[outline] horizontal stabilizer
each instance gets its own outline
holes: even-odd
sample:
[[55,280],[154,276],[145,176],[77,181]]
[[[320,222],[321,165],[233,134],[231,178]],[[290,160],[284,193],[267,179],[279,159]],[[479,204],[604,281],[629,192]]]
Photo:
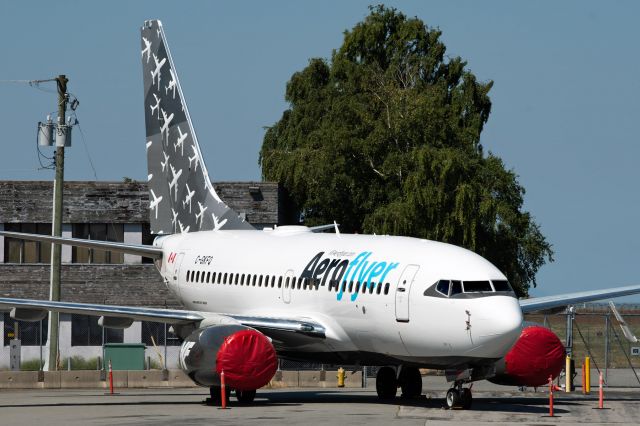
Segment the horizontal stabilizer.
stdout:
[[8,237],[23,240],[45,242],[88,248],[98,249],[115,252],[119,252],[133,255],[137,255],[157,259],[162,258],[163,254],[162,249],[152,246],[103,241],[91,240],[63,237],[55,237],[47,235],[33,234],[4,231],[0,231],[0,236]]

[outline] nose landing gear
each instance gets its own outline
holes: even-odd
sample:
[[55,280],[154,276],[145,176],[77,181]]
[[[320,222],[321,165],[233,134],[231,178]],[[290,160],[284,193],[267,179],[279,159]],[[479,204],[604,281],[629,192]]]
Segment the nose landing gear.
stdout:
[[472,395],[471,388],[462,388],[462,382],[456,382],[453,387],[448,390],[446,396],[446,403],[448,408],[451,409],[458,408],[467,409],[471,408],[472,402]]

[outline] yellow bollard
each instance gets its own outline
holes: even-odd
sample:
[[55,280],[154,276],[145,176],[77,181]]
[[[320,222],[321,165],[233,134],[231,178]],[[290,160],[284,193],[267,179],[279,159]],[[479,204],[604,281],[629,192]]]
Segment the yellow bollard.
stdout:
[[590,357],[588,356],[586,357],[585,358],[585,393],[588,394],[590,393]]
[[341,366],[338,370],[337,378],[338,382],[338,387],[344,387],[345,379],[345,371]]
[[570,356],[566,356],[565,375],[565,392],[567,393],[571,392],[571,385],[572,381],[571,372],[571,358]]

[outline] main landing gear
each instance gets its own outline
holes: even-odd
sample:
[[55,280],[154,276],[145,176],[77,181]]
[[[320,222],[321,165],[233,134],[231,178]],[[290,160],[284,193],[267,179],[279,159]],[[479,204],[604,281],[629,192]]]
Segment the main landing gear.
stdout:
[[462,382],[456,382],[453,387],[448,390],[446,396],[446,404],[449,409],[459,408],[466,409],[471,408],[472,402],[472,395],[471,388],[462,388]]
[[422,378],[418,368],[412,367],[402,367],[398,375],[393,367],[381,367],[378,371],[376,379],[376,389],[379,399],[384,400],[390,400],[396,397],[398,386],[402,391],[402,398],[408,398],[412,399],[420,397],[422,390]]

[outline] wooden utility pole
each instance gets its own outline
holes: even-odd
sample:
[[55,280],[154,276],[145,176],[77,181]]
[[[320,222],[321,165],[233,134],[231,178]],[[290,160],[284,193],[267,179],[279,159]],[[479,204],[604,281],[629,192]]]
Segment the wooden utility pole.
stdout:
[[[56,143],[55,164],[55,172],[53,206],[52,235],[60,237],[62,234],[62,216],[63,194],[64,170],[64,144],[60,144]],[[54,371],[58,369],[59,351],[59,314],[56,312],[50,312],[49,316],[48,339],[49,348],[48,365],[48,371]],[[61,245],[53,243],[51,255],[50,298],[51,301],[59,301],[61,290]],[[60,75],[56,78],[58,93],[58,133],[68,131],[64,128],[66,119],[66,108],[68,100],[67,89],[68,80],[65,75]]]

